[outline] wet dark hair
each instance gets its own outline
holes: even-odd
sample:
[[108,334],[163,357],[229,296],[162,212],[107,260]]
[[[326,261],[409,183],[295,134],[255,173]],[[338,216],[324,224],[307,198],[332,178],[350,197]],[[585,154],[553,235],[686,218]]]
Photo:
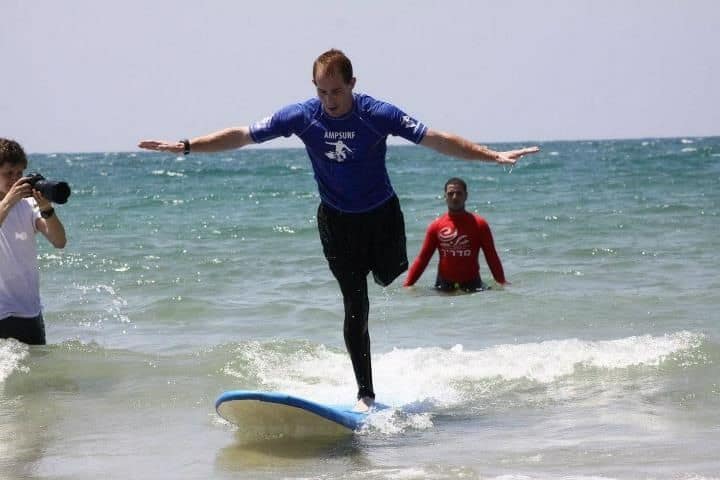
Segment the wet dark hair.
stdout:
[[448,191],[447,190],[448,185],[454,184],[456,185],[460,185],[467,194],[467,186],[465,182],[465,181],[460,178],[456,177],[452,177],[446,181],[444,188],[444,192]]
[[26,167],[27,163],[27,158],[23,149],[20,144],[13,140],[2,138],[0,138],[0,166],[6,163],[13,165],[24,164]]
[[351,62],[347,56],[341,51],[337,49],[330,49],[319,56],[315,61],[313,65],[313,81],[316,77],[317,71],[321,68],[331,75],[336,74],[340,74],[344,82],[347,84],[351,82],[353,77],[353,70]]

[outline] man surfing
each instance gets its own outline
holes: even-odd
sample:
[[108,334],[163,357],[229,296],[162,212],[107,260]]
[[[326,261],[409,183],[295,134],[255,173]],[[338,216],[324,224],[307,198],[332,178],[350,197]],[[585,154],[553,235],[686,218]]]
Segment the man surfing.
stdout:
[[205,153],[234,149],[284,136],[296,135],[303,141],[312,165],[321,199],[317,215],[319,232],[324,254],[342,292],[344,308],[344,338],[352,363],[358,388],[356,410],[365,412],[372,406],[375,396],[372,379],[370,345],[368,326],[369,301],[367,290],[367,275],[371,272],[376,283],[385,287],[406,270],[408,265],[403,214],[386,169],[386,140],[389,135],[394,135],[444,154],[470,160],[479,160],[512,165],[522,156],[540,151],[537,146],[502,152],[497,152],[453,134],[429,128],[393,105],[353,91],[356,83],[350,59],[341,50],[331,49],[320,55],[313,64],[313,81],[317,97],[281,108],[270,117],[248,126],[232,127],[202,136],[178,141],[144,140],[139,143],[139,148],[178,153]]

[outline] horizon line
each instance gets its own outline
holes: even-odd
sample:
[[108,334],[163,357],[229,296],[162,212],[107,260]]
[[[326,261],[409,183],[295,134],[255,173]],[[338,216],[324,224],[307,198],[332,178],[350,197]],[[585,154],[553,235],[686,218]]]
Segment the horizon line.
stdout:
[[[518,144],[529,145],[548,143],[594,142],[629,141],[637,141],[685,139],[705,139],[720,138],[720,134],[713,134],[711,135],[690,135],[656,136],[628,137],[612,137],[590,138],[564,139],[542,140],[515,140],[511,141],[475,142],[484,145]],[[102,153],[121,153],[125,154],[138,153],[172,153],[170,152],[157,152],[141,149],[133,150],[86,150],[64,151],[52,150],[27,152],[28,155],[68,154],[75,153],[95,154]],[[257,149],[280,150],[304,150],[305,146],[283,146],[273,147],[268,143],[263,144],[251,144],[241,148],[244,150]],[[417,144],[398,143],[400,144],[389,143],[387,148],[405,148],[422,147]],[[225,151],[206,153],[201,154],[206,155],[220,153],[224,153],[235,150],[242,150],[240,148]]]

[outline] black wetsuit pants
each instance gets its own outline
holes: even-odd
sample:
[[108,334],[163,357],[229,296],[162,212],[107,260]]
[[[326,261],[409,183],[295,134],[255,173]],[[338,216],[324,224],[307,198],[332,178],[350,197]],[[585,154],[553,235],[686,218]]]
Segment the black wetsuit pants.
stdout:
[[12,316],[0,319],[0,338],[14,338],[29,345],[45,345],[46,343],[44,322],[42,314],[35,317],[27,318],[16,317]]
[[476,292],[490,289],[479,277],[471,281],[465,282],[454,282],[444,279],[438,274],[436,278],[435,288],[440,291],[449,292],[460,290],[467,292]]
[[358,388],[358,398],[376,396],[373,389],[368,321],[369,308],[367,274],[372,271],[375,282],[382,286],[387,286],[408,267],[404,221],[398,198],[394,196],[385,203],[373,210],[362,213],[344,213],[322,203],[318,209],[318,227],[325,256],[342,292],[345,313],[344,322],[344,336],[346,347],[351,358]]

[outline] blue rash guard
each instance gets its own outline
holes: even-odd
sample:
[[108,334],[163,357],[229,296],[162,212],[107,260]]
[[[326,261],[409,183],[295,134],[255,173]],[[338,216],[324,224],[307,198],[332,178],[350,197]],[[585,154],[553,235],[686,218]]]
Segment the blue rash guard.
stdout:
[[427,130],[426,126],[392,105],[363,94],[353,94],[354,104],[352,111],[341,117],[332,117],[324,112],[320,101],[316,98],[284,107],[271,116],[253,124],[250,128],[252,139],[258,144],[281,136],[288,137],[293,134],[299,137],[304,143],[312,164],[321,199],[331,207],[344,212],[355,213],[367,212],[383,204],[395,194],[388,175],[385,162],[387,135],[397,135],[417,144],[421,142]]

